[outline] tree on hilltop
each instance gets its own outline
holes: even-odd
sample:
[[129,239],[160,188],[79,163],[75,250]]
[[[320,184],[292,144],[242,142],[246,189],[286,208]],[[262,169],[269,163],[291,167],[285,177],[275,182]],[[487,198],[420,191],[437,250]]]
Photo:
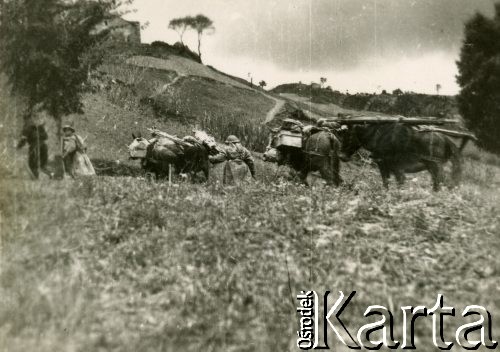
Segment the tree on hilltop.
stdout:
[[190,16],[186,16],[186,17],[179,18],[175,18],[170,21],[169,24],[168,28],[173,30],[177,32],[180,38],[180,43],[184,45],[183,38],[183,37],[185,33],[188,29],[193,27],[194,23],[194,18]]
[[201,14],[194,16],[193,20],[190,25],[197,33],[198,37],[198,53],[200,61],[201,61],[201,41],[203,33],[211,34],[216,29],[213,25],[213,21],[207,17]]

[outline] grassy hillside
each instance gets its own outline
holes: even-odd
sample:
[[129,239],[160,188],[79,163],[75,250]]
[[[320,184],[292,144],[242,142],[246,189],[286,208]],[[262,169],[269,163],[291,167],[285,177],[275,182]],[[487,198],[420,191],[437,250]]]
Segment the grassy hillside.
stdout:
[[[267,141],[268,130],[262,125],[268,114],[276,104],[275,100],[262,92],[245,85],[196,62],[182,57],[174,56],[163,58],[140,56],[133,56],[120,59],[114,62],[108,61],[93,75],[89,87],[90,91],[86,98],[92,106],[92,100],[106,101],[125,110],[150,124],[141,126],[143,133],[146,127],[161,126],[168,132],[173,133],[181,126],[182,133],[190,134],[193,127],[200,126],[206,129],[220,140],[231,134],[236,134],[252,149],[263,151]],[[129,123],[127,131],[138,127],[130,124],[130,119],[124,119],[122,123]],[[125,143],[121,138],[118,143]]]
[[458,114],[458,109],[455,97],[449,96],[427,95],[401,91],[396,94],[385,93],[383,94],[368,94],[364,93],[352,94],[346,94],[328,89],[319,88],[299,83],[291,83],[278,86],[271,91],[277,94],[294,94],[298,96],[307,98],[311,103],[322,104],[333,104],[343,109],[358,111],[371,111],[386,114],[409,116],[438,116],[441,114],[452,117]]
[[[157,117],[196,121],[210,114],[238,115],[242,121],[250,119],[258,123],[263,122],[268,111],[274,106],[274,102],[259,92],[244,86],[235,80],[234,84],[229,84],[230,80],[222,75],[209,75],[210,71],[205,71],[206,67],[196,63],[190,62],[194,67],[189,70],[189,66],[185,64],[190,61],[180,58],[176,60],[163,60],[150,58],[146,61],[152,66],[143,66],[146,60],[142,58],[141,65],[136,65],[137,61],[130,61],[126,63],[108,64],[101,67],[101,72],[104,76],[94,84],[107,91],[112,91],[109,96],[116,104],[122,100],[125,104],[133,102],[146,108],[150,107]],[[154,59],[159,61],[149,62]]]
[[309,122],[330,114],[323,110],[293,99],[286,98],[251,85],[243,79],[226,74],[212,67],[203,65],[189,56],[172,54],[172,48],[167,46],[166,52],[161,51],[165,44],[146,46],[111,50],[105,62],[94,75],[91,88],[100,95],[104,94],[109,101],[133,111],[141,111],[158,119],[175,120],[186,125],[200,125],[208,130],[218,138],[223,139],[229,134],[237,134],[254,150],[263,151],[267,142],[268,128],[259,125],[265,123],[269,126],[276,126],[283,118],[294,118]]
[[[429,175],[424,173],[411,177],[403,188],[383,189],[376,169],[370,164],[342,164],[343,187],[326,189],[319,183],[310,189],[289,180],[286,171],[257,160],[257,181],[245,187],[222,187],[213,179],[207,185],[148,183],[141,177],[136,164],[128,161],[125,147],[132,133],[153,125],[177,135],[189,134],[194,122],[210,126],[217,133],[236,128],[245,137],[263,134],[261,114],[250,110],[242,121],[238,109],[259,109],[269,98],[196,76],[178,78],[177,71],[121,66],[103,67],[103,73],[93,78],[92,90],[84,98],[84,115],[67,117],[90,144],[88,153],[98,167],[98,178],[57,181],[29,181],[25,165],[25,152],[13,150],[20,127],[20,107],[0,89],[0,309],[0,351],[294,351],[298,319],[292,298],[301,290],[359,291],[346,313],[345,323],[353,330],[368,321],[361,316],[368,305],[381,304],[394,310],[396,339],[401,337],[401,315],[398,308],[403,305],[434,305],[438,292],[445,295],[445,303],[456,306],[458,316],[466,304],[481,304],[488,308],[494,319],[500,315],[499,275],[500,191],[500,159],[470,147],[466,152],[463,183],[459,188],[432,193]],[[192,99],[190,104],[180,102],[178,115],[168,103],[170,113],[156,113],[150,101],[168,94],[169,89],[181,99]],[[417,350],[431,351],[432,336],[430,319],[417,325]],[[446,320],[445,336],[451,340],[461,318]],[[208,119],[202,116],[205,107],[222,109]],[[494,321],[492,335],[498,339],[500,328]],[[46,121],[53,138],[52,121]]]

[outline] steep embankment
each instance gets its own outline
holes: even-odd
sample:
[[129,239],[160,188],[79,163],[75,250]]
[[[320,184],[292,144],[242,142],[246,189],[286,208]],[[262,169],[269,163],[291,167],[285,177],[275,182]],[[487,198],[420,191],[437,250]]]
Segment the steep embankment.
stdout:
[[[189,58],[173,55],[158,57],[134,54],[126,57],[119,61],[109,61],[99,69],[105,82],[99,86],[108,90],[121,90],[114,97],[125,96],[130,100],[137,100],[141,105],[150,107],[155,115],[167,118],[174,118],[195,123],[201,119],[209,118],[217,115],[237,117],[243,120],[251,120],[257,122],[262,122],[271,120],[284,103],[282,99],[276,97],[241,80],[227,75],[208,66],[203,65]],[[111,86],[117,83],[122,86]]]
[[208,67],[189,59],[178,56],[171,56],[165,59],[162,59],[149,56],[134,56],[126,60],[127,64],[139,67],[154,69],[165,71],[173,71],[177,73],[177,75],[184,77],[192,76],[193,77],[204,78],[231,86],[248,90],[253,90],[252,88],[217,72]]

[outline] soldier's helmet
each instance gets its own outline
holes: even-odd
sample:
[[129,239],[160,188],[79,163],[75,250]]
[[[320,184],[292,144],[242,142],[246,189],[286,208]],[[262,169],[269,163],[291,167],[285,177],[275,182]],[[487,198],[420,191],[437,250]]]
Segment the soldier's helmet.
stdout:
[[240,143],[240,140],[238,139],[239,138],[233,135],[231,135],[226,138],[225,143]]

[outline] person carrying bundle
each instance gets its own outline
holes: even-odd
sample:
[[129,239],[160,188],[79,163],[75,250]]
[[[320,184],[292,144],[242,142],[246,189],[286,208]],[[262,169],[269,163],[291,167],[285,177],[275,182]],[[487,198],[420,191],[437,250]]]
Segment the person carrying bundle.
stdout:
[[67,125],[62,128],[64,134],[63,141],[63,157],[65,172],[67,175],[73,178],[80,176],[91,176],[96,174],[92,164],[86,153],[87,148],[82,138],[75,133],[75,129],[68,125]]

